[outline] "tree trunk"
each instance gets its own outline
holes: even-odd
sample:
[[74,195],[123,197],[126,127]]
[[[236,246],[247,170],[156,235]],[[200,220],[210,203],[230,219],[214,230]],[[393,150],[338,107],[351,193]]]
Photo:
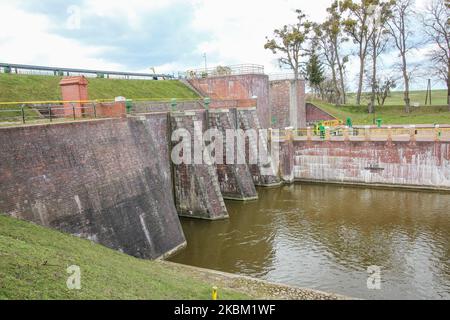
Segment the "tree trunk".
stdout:
[[448,109],[450,112],[450,80],[448,80],[447,83],[447,99]]
[[340,82],[341,92],[342,93],[341,100],[342,104],[346,105],[346,99],[345,84],[344,79],[343,68],[339,62],[338,68],[339,67]]
[[335,92],[335,97],[333,103],[339,104],[340,96],[339,88],[337,83],[337,79],[336,75],[335,66],[332,66],[332,77],[333,85]]
[[448,109],[450,112],[450,58],[448,61],[448,68],[447,72],[448,70],[447,79],[447,99]]
[[409,77],[407,73],[406,54],[407,53],[402,53],[402,67],[404,82],[404,87],[405,85],[404,92],[405,112],[408,113],[410,112],[410,106],[409,87]]
[[377,64],[376,45],[375,41],[373,41],[373,50],[372,55],[373,53],[372,73],[372,82],[371,86],[372,88],[370,105],[369,106],[369,113],[374,113],[375,109],[375,98],[376,92],[375,94],[376,80],[377,73],[376,68]]
[[358,106],[361,105],[361,100],[363,83],[364,71],[364,64],[365,60],[363,56],[360,56],[360,67],[359,78],[357,96],[356,103]]

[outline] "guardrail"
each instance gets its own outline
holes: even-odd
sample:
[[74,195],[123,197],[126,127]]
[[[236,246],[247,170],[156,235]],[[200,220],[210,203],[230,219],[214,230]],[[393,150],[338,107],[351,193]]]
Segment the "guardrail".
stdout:
[[135,114],[163,112],[214,109],[257,107],[257,99],[251,99],[224,100],[216,99],[160,99],[141,98],[137,99],[127,99],[124,101],[115,101],[111,99],[76,101],[42,101],[20,102],[0,102],[0,126],[4,126],[47,122],[84,120],[104,118],[114,118],[123,117],[127,113]]
[[14,102],[0,103],[0,126],[40,123],[50,123],[54,122],[83,120],[122,117],[125,115],[125,102],[113,102],[110,100],[94,101],[54,101],[26,102],[20,103]]
[[[291,80],[295,80],[295,76],[294,73],[281,73],[277,74],[269,74],[269,81],[276,81]],[[300,80],[305,80],[303,79],[297,79]]]
[[450,141],[450,128],[442,128],[438,126],[426,128],[423,127],[419,128],[412,126],[400,128],[381,128],[357,127],[351,128],[343,126],[339,127],[325,127],[322,129],[315,128],[297,129],[293,129],[271,130],[271,138],[280,141],[292,140],[299,141],[412,141]]
[[150,80],[167,79],[173,79],[174,76],[166,74],[147,73],[127,72],[111,71],[99,70],[81,69],[57,67],[53,67],[30,65],[4,63],[0,63],[0,72],[6,73],[27,74],[43,75],[64,76],[78,76],[83,75],[89,77],[108,78],[133,79],[146,79]]
[[198,99],[184,100],[174,99],[162,101],[153,101],[142,99],[136,100],[132,100],[133,104],[131,109],[131,113],[151,113],[156,112],[179,111],[185,111],[211,109],[247,108],[257,107],[257,99],[211,99],[207,98],[205,99]]
[[233,75],[256,74],[264,74],[264,66],[255,64],[239,64],[241,65],[222,66],[218,66],[213,68],[188,70],[188,71],[179,73],[179,78],[190,79],[198,79],[212,77],[229,76]]

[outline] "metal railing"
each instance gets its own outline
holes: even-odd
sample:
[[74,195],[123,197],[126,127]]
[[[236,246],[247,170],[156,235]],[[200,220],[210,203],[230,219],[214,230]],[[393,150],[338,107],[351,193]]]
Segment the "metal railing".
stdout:
[[206,98],[204,99],[177,99],[153,101],[144,99],[132,100],[132,104],[131,113],[137,114],[140,113],[149,113],[175,111],[190,111],[210,109],[248,108],[257,106],[257,99],[212,99]]
[[390,128],[390,127],[383,128],[361,127],[357,127],[351,128],[343,126],[339,127],[331,127],[295,129],[291,129],[271,130],[271,135],[272,139],[283,141],[286,140],[323,141],[450,141],[450,128],[446,127],[422,127],[418,128],[414,126]]
[[75,101],[71,102],[67,101],[26,102],[20,104],[12,103],[0,103],[0,126],[4,126],[26,124],[50,123],[55,122],[84,120],[106,118],[110,118],[110,116],[104,116],[98,112],[99,104],[103,107],[108,106],[113,106],[112,102],[98,101]]
[[[294,73],[280,73],[278,74],[269,74],[269,81],[277,81],[290,80],[294,80],[295,78],[295,77]],[[304,80],[303,78],[299,78],[298,80]]]
[[99,70],[79,69],[71,68],[53,67],[30,65],[16,64],[6,63],[0,63],[0,72],[6,73],[27,74],[61,76],[78,76],[83,75],[87,77],[109,78],[132,79],[154,80],[163,79],[173,79],[173,75],[130,72],[109,71]]
[[[26,124],[33,124],[96,119],[122,117],[124,113],[117,114],[108,112],[112,110],[104,107],[114,106],[115,102],[111,99],[103,99],[101,100],[71,101],[44,101],[22,102],[0,102],[0,126],[8,126]],[[251,99],[224,100],[218,99],[170,99],[160,100],[140,98],[141,99],[127,99],[121,102],[125,103],[126,113],[135,114],[153,113],[175,111],[184,111],[214,109],[243,108],[257,107],[257,99]]]
[[211,77],[230,76],[234,75],[257,74],[264,74],[264,66],[255,64],[238,64],[240,65],[223,66],[219,66],[212,68],[195,69],[184,72],[179,72],[179,78],[190,79],[198,79]]

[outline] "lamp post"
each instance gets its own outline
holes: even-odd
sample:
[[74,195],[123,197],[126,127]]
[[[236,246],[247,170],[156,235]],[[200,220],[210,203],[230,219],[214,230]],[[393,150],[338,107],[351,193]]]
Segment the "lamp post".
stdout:
[[207,68],[208,70],[207,65],[207,56],[205,52],[203,56],[204,57],[205,67],[205,73],[207,73]]

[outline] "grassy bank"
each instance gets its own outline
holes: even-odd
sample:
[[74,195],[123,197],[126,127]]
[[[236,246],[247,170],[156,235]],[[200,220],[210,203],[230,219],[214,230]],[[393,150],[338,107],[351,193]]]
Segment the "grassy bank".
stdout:
[[[198,97],[195,93],[179,81],[160,81],[138,80],[104,79],[96,78],[89,78],[89,85],[88,90],[90,99],[112,99],[118,96],[123,96],[129,98],[135,98],[168,99],[172,98],[189,99]],[[61,100],[61,94],[59,84],[61,77],[49,76],[26,75],[6,74],[0,74],[0,102],[45,101]]]
[[[48,229],[0,215],[0,299],[210,299],[212,283],[193,278],[188,272],[184,272],[161,263],[141,260],[128,256],[89,241],[77,238]],[[75,264],[81,268],[81,290],[68,290],[66,284],[69,274],[66,273],[67,268]],[[221,298],[226,299],[245,299],[249,298],[246,294],[230,290],[221,290]]]
[[[403,91],[393,91],[387,99],[386,98],[385,105],[388,106],[398,106],[403,105],[404,101],[404,96]],[[432,90],[432,105],[447,105],[447,90]],[[418,104],[421,106],[425,106],[426,96],[426,90],[418,90],[416,91],[411,91],[410,93],[411,105]],[[348,105],[356,104],[356,93],[348,93]],[[362,97],[362,103],[367,105],[370,100],[370,96],[365,92]]]
[[[412,107],[411,113],[406,114],[402,105],[387,105],[382,107],[377,107],[375,117],[383,119],[383,124],[450,124],[450,113],[447,106],[430,106]],[[357,106],[348,105],[339,107],[319,100],[312,100],[311,102],[337,118],[345,121],[349,116],[355,125],[361,125],[372,124],[373,122],[374,115],[367,112],[367,105]]]
[[[59,83],[63,77],[30,75],[0,74],[0,120],[5,121],[20,121],[22,115],[20,111],[21,104],[7,105],[2,105],[1,102],[53,101],[57,101],[62,100]],[[167,100],[172,98],[185,99],[191,99],[198,98],[197,94],[180,82],[175,80],[161,81],[89,78],[88,94],[90,100],[101,99],[113,99],[118,96],[123,96],[127,98],[136,99]],[[25,107],[25,114],[27,119],[40,117],[39,113],[29,107]]]

